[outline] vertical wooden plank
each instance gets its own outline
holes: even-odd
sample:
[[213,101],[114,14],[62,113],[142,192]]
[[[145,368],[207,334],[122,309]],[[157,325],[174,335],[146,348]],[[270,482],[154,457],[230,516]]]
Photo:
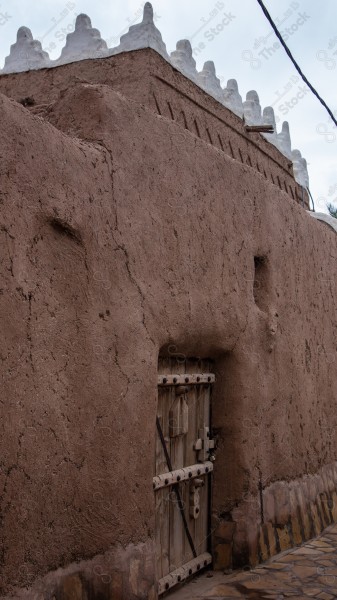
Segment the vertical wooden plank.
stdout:
[[[160,579],[159,572],[162,578],[170,572],[169,565],[169,500],[170,488],[164,488],[156,493],[156,536],[157,558],[157,575]],[[164,438],[168,436],[168,409],[172,392],[170,389],[158,388],[158,403],[157,414],[160,420]],[[156,433],[156,466],[155,471],[157,475],[168,470],[166,459],[158,433]],[[165,358],[159,358],[158,373],[162,374],[166,373],[169,366],[169,360]]]
[[[176,496],[172,494],[170,505],[170,561],[173,570],[182,566],[182,560],[184,537],[185,535],[182,518]],[[176,469],[184,467],[184,445],[186,435],[177,435],[170,438],[171,450],[171,456],[172,468]],[[174,373],[179,374],[185,373],[185,361],[182,361],[181,357],[172,358],[172,368]],[[180,484],[180,493],[184,504],[184,486]],[[173,386],[172,405],[176,399],[175,389]]]
[[[197,386],[190,386],[187,396],[189,411],[189,427],[185,445],[185,466],[197,463],[197,453],[194,449],[194,445],[198,437],[197,408]],[[186,516],[188,525],[193,541],[195,540],[195,520],[191,518],[189,514],[190,510],[190,495],[191,483],[189,482],[186,487]],[[193,554],[190,545],[186,536],[185,535],[184,546],[184,555],[185,563],[193,559]],[[197,372],[197,364],[195,359],[187,359],[186,372],[191,374]]]
[[[195,531],[195,541],[196,549],[198,554],[206,551],[208,544],[208,494],[209,478],[204,476],[205,485],[200,490],[200,517],[196,520]],[[202,429],[210,426],[209,416],[210,414],[210,385],[201,385],[198,391],[197,414],[198,428]],[[209,361],[202,361],[200,367],[202,372],[213,372]]]
[[[195,526],[194,530],[195,540],[195,547],[198,555],[200,553],[200,549],[205,533],[203,529],[203,518],[204,514],[207,510],[207,506],[204,501],[204,490],[207,485],[205,477],[202,477],[204,483],[204,487],[199,489],[200,501],[200,511],[198,519],[195,520]],[[202,385],[197,388],[196,416],[196,426],[199,435],[199,431],[203,429],[204,425],[204,392],[206,386]],[[205,372],[202,364],[202,372]]]

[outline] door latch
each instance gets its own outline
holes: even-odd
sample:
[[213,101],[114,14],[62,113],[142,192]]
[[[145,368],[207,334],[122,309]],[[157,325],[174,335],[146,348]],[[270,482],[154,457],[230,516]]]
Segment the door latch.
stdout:
[[215,443],[213,439],[210,439],[209,427],[204,427],[201,429],[199,429],[199,437],[194,445],[194,450],[198,452],[198,459],[201,463],[211,459],[214,460],[214,458],[210,457],[210,451],[215,448]]

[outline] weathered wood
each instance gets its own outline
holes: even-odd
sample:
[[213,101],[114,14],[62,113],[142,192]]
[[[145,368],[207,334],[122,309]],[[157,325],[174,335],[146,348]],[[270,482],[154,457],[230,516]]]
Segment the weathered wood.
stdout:
[[211,373],[189,373],[183,374],[175,373],[171,374],[169,373],[158,375],[158,386],[162,386],[183,385],[187,386],[190,385],[198,385],[214,383],[215,381],[215,375]]
[[[208,546],[208,501],[209,475],[213,470],[213,463],[208,460],[208,445],[207,430],[210,426],[210,403],[211,385],[215,380],[210,362],[202,359],[190,359],[182,360],[179,355],[179,360],[174,357],[160,359],[158,373],[158,414],[171,464],[172,471],[168,470],[164,452],[158,435],[156,442],[156,462],[153,483],[156,501],[157,576],[160,581],[168,577],[170,582],[168,589],[180,580],[174,574],[182,568],[185,573],[185,566],[194,561],[194,555],[185,530],[173,485],[178,485],[187,525],[197,555],[207,552]],[[194,495],[193,483],[199,477],[204,483]],[[205,462],[199,462],[202,456],[206,458]],[[194,446],[199,438],[201,443]],[[205,565],[199,564],[200,570]]]
[[207,566],[212,563],[212,557],[209,553],[205,552],[200,555],[196,558],[190,561],[181,567],[172,572],[168,575],[162,578],[158,582],[158,595],[161,595],[176,585]]
[[185,399],[184,395],[176,397],[174,402],[170,410],[169,417],[169,426],[170,438],[186,434],[188,430],[188,406]]
[[172,486],[180,481],[189,480],[196,478],[209,473],[213,470],[213,464],[211,461],[207,461],[204,463],[199,463],[173,471],[163,473],[157,476],[153,477],[153,486],[154,490],[158,490],[164,487]]

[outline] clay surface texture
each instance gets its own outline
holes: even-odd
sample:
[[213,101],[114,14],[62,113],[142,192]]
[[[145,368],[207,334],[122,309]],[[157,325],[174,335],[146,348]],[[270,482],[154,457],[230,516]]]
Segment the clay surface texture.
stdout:
[[[308,215],[309,201],[305,189],[295,181],[291,162],[260,134],[247,132],[243,120],[174,67],[155,50],[149,48],[43,69],[0,76],[2,139],[0,146],[1,362],[0,506],[1,510],[1,598],[21,600],[156,599],[154,494],[152,483],[155,456],[158,367],[158,356],[212,360],[215,377],[212,393],[212,426],[216,443],[211,514],[214,565],[219,569],[258,564],[280,551],[312,537],[337,518],[336,422],[337,274],[337,237],[334,229]],[[261,109],[255,92],[245,102],[245,115],[259,119]],[[293,155],[298,176],[305,173],[304,160],[297,151]],[[218,90],[215,72],[210,64],[204,71]],[[238,90],[232,81],[228,87],[237,98]],[[146,26],[153,28],[148,8]]]

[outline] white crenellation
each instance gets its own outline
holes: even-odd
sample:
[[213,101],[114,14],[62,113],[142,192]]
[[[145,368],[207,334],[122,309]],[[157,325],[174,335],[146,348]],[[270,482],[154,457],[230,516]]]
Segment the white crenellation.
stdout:
[[150,2],[145,3],[142,22],[138,24],[132,25],[129,29],[128,33],[124,34],[120,39],[120,44],[115,48],[109,50],[109,55],[114,55],[122,52],[135,50],[145,48],[151,48],[155,50],[165,58],[169,62],[170,62],[165,43],[163,42],[161,33],[154,24],[154,17],[153,8]]
[[192,48],[189,40],[183,39],[185,40],[179,40],[176,45],[176,50],[171,53],[170,57],[172,65],[180,71],[187,77],[196,83],[198,77],[198,73],[196,67],[196,62],[192,55]]
[[48,67],[50,66],[50,61],[48,53],[43,51],[40,41],[34,40],[30,29],[26,27],[19,27],[17,34],[17,40],[10,48],[10,54],[5,59],[5,64],[2,73],[9,73],[20,72]]
[[241,118],[242,118],[243,114],[243,107],[242,98],[240,94],[239,94],[237,81],[234,79],[229,79],[226,87],[223,91],[223,104],[233,112]]
[[57,62],[58,64],[62,64],[90,58],[98,58],[107,56],[108,52],[108,48],[106,43],[101,37],[101,35],[98,29],[93,28],[89,16],[83,14],[79,14],[76,19],[74,32],[68,34],[66,40],[66,44],[63,49],[60,57]]
[[301,152],[297,149],[292,151],[293,171],[295,180],[302,186],[307,189],[309,186],[309,180],[307,166],[307,161],[302,157]]
[[279,149],[280,149],[278,139],[276,123],[275,117],[274,110],[271,106],[263,108],[263,112],[262,119],[263,124],[272,126],[274,131],[273,133],[262,133],[266,140],[271,143]]
[[259,125],[262,123],[261,106],[259,100],[259,96],[255,90],[247,91],[246,99],[243,103],[243,109],[245,122],[249,125]]
[[278,144],[278,146],[280,150],[285,156],[291,160],[292,159],[291,140],[290,135],[289,124],[286,120],[282,125],[282,129],[280,133],[277,134]]
[[229,79],[225,88],[221,88],[220,81],[216,74],[214,62],[210,61],[205,62],[203,70],[198,74],[189,39],[178,40],[175,49],[169,57],[160,32],[155,25],[153,8],[150,2],[145,2],[142,22],[131,26],[126,34],[121,36],[119,46],[110,50],[97,29],[93,28],[89,17],[84,14],[77,15],[74,32],[67,35],[65,46],[62,50],[60,58],[55,61],[51,61],[47,52],[43,50],[41,44],[38,40],[34,40],[31,31],[26,27],[20,27],[17,33],[17,41],[11,46],[9,55],[5,59],[5,64],[0,74],[13,73],[56,66],[67,63],[92,58],[99,58],[125,52],[149,47],[153,49],[191,80],[250,125],[272,124],[274,128],[274,134],[263,134],[266,139],[280,150],[288,159],[293,161],[293,168],[295,180],[304,187],[308,189],[309,181],[306,161],[302,156],[299,150],[291,150],[291,142],[288,122],[283,123],[281,132],[277,134],[274,111],[272,107],[265,107],[262,116],[258,93],[254,90],[248,91],[244,103],[239,92],[237,81],[233,79]]
[[197,81],[198,85],[217,100],[221,102],[223,101],[223,90],[221,87],[219,78],[217,78],[216,73],[215,66],[213,61],[208,61],[204,63],[203,69],[198,75]]

